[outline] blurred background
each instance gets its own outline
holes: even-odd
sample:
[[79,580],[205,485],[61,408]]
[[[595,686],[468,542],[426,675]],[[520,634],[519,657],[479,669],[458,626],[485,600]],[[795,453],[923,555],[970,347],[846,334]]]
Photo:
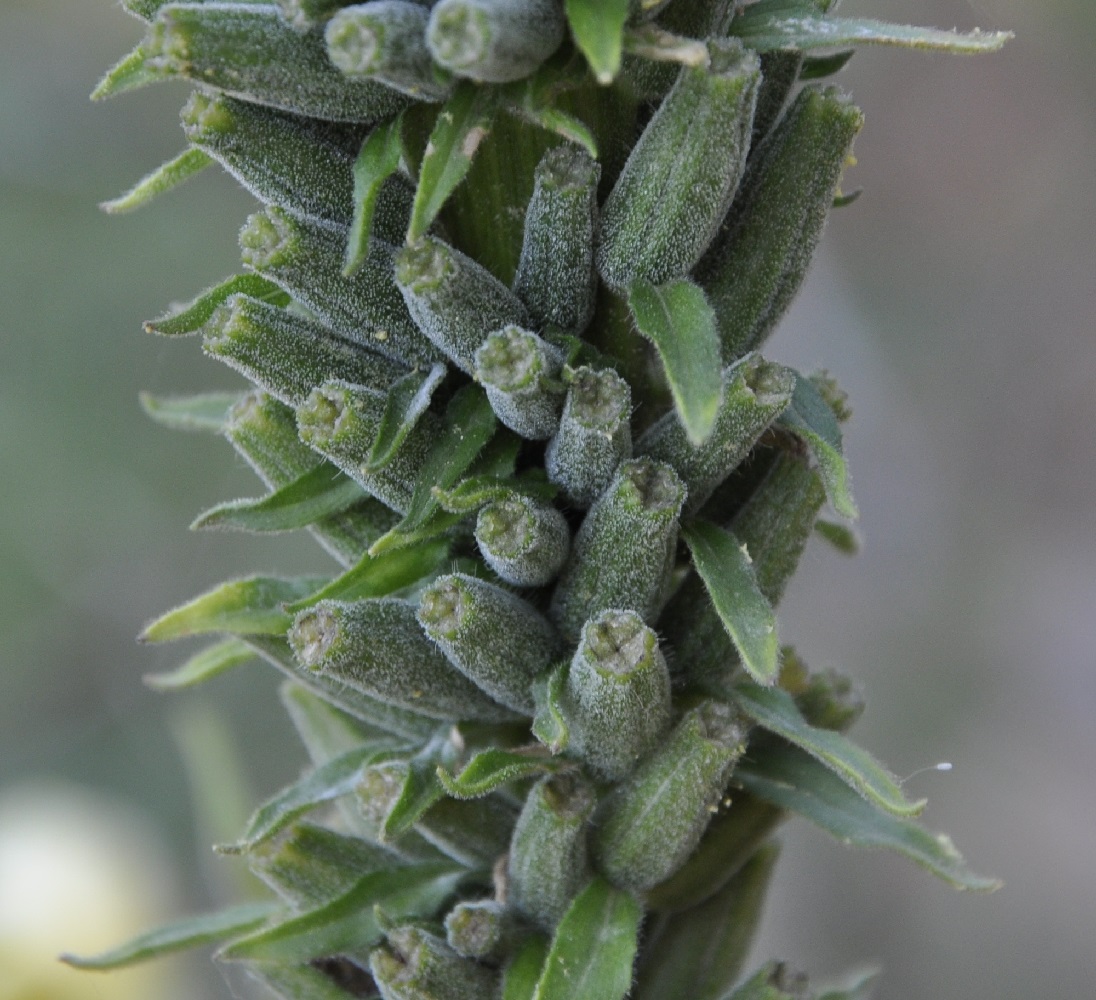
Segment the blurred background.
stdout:
[[[835,213],[807,287],[766,354],[804,368],[826,366],[850,393],[855,415],[846,436],[862,518],[863,553],[849,561],[815,541],[783,604],[783,634],[812,666],[837,666],[860,680],[871,698],[856,737],[902,775],[946,759],[955,770],[914,776],[908,789],[931,800],[925,822],[951,834],[975,870],[1004,878],[1006,888],[989,898],[957,894],[897,856],[847,851],[803,823],[790,826],[756,957],[784,956],[823,980],[856,965],[881,964],[878,1000],[1091,996],[1096,898],[1096,504],[1096,80],[1090,70],[1096,6],[1088,0],[847,0],[841,12],[951,27],[1011,28],[1018,36],[1001,54],[974,59],[863,49],[842,76],[868,116],[845,187],[865,189],[857,204]],[[305,540],[188,533],[194,514],[220,500],[257,493],[256,482],[218,439],[169,433],[142,417],[136,395],[235,387],[233,375],[201,357],[197,343],[148,338],[139,324],[237,268],[236,234],[250,201],[212,170],[133,217],[107,218],[95,206],[183,147],[176,116],[187,88],[167,85],[93,106],[85,98],[102,72],[139,39],[141,29],[110,0],[0,0],[0,995],[0,1000],[145,997],[226,1000],[241,988],[200,956],[117,979],[70,973],[51,962],[58,950],[96,950],[160,919],[238,899],[252,890],[230,860],[213,857],[208,844],[234,836],[245,811],[296,773],[302,758],[275,696],[276,677],[262,666],[243,668],[189,695],[155,695],[139,678],[182,661],[188,649],[136,647],[133,637],[149,618],[232,574],[327,569],[318,550]]]

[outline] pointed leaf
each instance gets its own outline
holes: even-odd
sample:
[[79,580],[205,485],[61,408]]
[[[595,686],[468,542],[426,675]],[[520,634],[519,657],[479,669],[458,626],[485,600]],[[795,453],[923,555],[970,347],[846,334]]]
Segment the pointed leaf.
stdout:
[[897,780],[872,755],[837,732],[812,726],[804,718],[790,695],[777,687],[767,689],[751,683],[742,683],[735,687],[736,703],[742,711],[760,725],[810,754],[829,768],[857,792],[887,811],[900,816],[918,815],[927,803],[923,799],[912,803],[907,800]]
[[856,532],[846,525],[824,520],[817,520],[814,526],[814,531],[829,543],[839,552],[845,555],[854,555],[860,550],[860,540]]
[[143,391],[138,398],[146,414],[159,424],[176,430],[219,432],[222,430],[230,410],[243,396],[239,393],[216,392],[183,397],[157,397]]
[[126,193],[114,199],[101,203],[100,208],[109,214],[120,214],[129,212],[141,207],[160,195],[174,188],[213,163],[213,159],[200,149],[191,147],[175,158],[165,163],[141,179]]
[[631,988],[639,925],[642,913],[638,903],[630,894],[614,888],[601,877],[597,877],[574,900],[563,917],[555,933],[533,1000],[571,1000],[578,997],[595,997],[599,1000],[623,1000]]
[[625,50],[628,54],[659,62],[672,62],[691,67],[702,67],[708,64],[710,56],[707,44],[696,39],[679,36],[660,28],[651,22],[626,29],[624,38]]
[[548,953],[549,941],[541,935],[535,934],[526,938],[504,970],[501,1000],[532,1000]]
[[535,747],[524,750],[505,750],[498,748],[491,748],[477,753],[455,776],[439,766],[437,776],[450,796],[461,799],[469,799],[486,795],[512,782],[556,771],[571,765],[567,762],[545,756],[542,748]]
[[271,281],[256,274],[249,273],[233,276],[203,292],[190,303],[159,318],[145,323],[144,327],[147,332],[171,336],[198,333],[220,305],[233,295],[242,294],[279,306],[289,305],[290,296]]
[[797,378],[790,405],[777,421],[805,441],[818,463],[819,470],[829,501],[836,512],[851,519],[858,518],[858,511],[852,495],[847,466],[842,452],[842,434],[835,414],[813,381],[801,376]]
[[314,591],[327,582],[325,577],[301,577],[289,579],[254,576],[224,583],[169,612],[147,626],[139,637],[139,641],[159,642],[195,635],[222,632],[240,635],[285,633],[293,619],[283,609],[283,605]]
[[367,743],[346,752],[311,771],[264,803],[252,816],[241,839],[234,844],[221,846],[221,852],[234,854],[249,850],[268,839],[304,813],[316,807],[353,791],[358,781],[362,766],[394,751],[379,748],[377,743]]
[[599,154],[596,139],[590,128],[578,118],[558,108],[550,106],[530,106],[522,108],[521,114],[539,126],[562,137],[567,140],[581,146],[596,160]]
[[743,761],[735,771],[735,779],[757,797],[806,817],[846,844],[896,850],[960,890],[992,891],[1000,887],[1001,881],[976,875],[967,868],[960,854],[946,835],[933,834],[912,820],[887,814],[855,792],[829,769],[798,748],[786,744],[771,746]]
[[848,985],[833,989],[828,989],[819,995],[818,1000],[869,1000],[875,981],[880,976],[880,969],[871,968],[854,974],[849,980]]
[[561,754],[569,744],[570,729],[563,708],[563,698],[569,664],[565,663],[552,670],[547,677],[535,682],[532,687],[536,709],[531,729],[532,734],[554,754]]
[[530,497],[550,501],[559,493],[559,487],[545,479],[530,474],[519,477],[480,476],[467,478],[449,491],[436,487],[432,491],[443,509],[456,513],[471,513],[488,504],[520,497]]
[[162,70],[151,68],[148,61],[148,53],[143,46],[138,46],[111,68],[95,87],[90,96],[92,100],[99,100],[114,96],[125,91],[132,90],[164,78],[165,74]]
[[416,241],[425,234],[450,195],[467,174],[476,150],[489,131],[493,109],[491,91],[463,81],[440,111],[423,156],[407,239],[408,243]]
[[61,961],[80,969],[103,971],[125,967],[164,955],[222,940],[228,937],[247,932],[262,924],[278,908],[275,904],[263,902],[247,904],[212,914],[184,919],[143,934],[116,948],[88,957],[66,954],[61,956]]
[[323,600],[353,601],[386,596],[403,589],[432,574],[448,561],[449,541],[442,539],[431,539],[371,557],[367,552],[356,565],[315,593],[284,607],[288,613],[294,614]]
[[354,165],[354,213],[349,236],[343,274],[349,277],[359,269],[367,255],[373,216],[378,196],[383,183],[399,169],[401,153],[401,133],[403,118],[402,113],[389,121],[381,124],[371,131],[363,143]]
[[240,640],[230,638],[207,648],[190,658],[174,671],[158,674],[147,675],[142,679],[151,688],[162,691],[177,690],[194,686],[256,658],[256,652]]
[[348,892],[325,904],[234,942],[219,952],[218,958],[282,964],[305,962],[324,957],[349,953],[363,955],[382,938],[383,930],[378,921],[376,908],[381,908],[390,919],[433,915],[467,876],[467,871],[453,869],[452,863],[426,863],[393,870],[373,872],[364,876]]
[[260,499],[243,499],[220,504],[203,513],[190,525],[191,529],[227,529],[254,532],[283,532],[305,527],[327,517],[343,512],[367,495],[361,486],[328,463],[323,462],[285,486]]
[[748,552],[733,534],[707,522],[694,521],[682,527],[682,534],[690,548],[697,571],[727,632],[739,653],[744,667],[760,684],[771,685],[775,682],[779,668],[779,649],[775,613],[759,587]]
[[879,44],[963,54],[995,51],[1013,36],[1008,32],[986,32],[978,29],[966,34],[957,32],[887,23],[871,19],[827,17],[819,16],[816,7],[808,0],[761,0],[734,18],[730,31],[759,52],[784,49],[810,50],[864,44]]
[[624,26],[628,16],[630,7],[629,0],[565,0],[565,11],[574,41],[586,58],[598,82],[604,85],[611,83],[619,71],[622,59]]
[[385,407],[373,446],[365,465],[367,471],[374,472],[386,466],[396,454],[400,446],[413,429],[419,419],[429,406],[433,394],[446,375],[447,369],[443,364],[435,364],[428,372],[413,371],[393,382],[388,390]]
[[807,57],[803,59],[798,79],[803,82],[821,79],[834,75],[845,67],[855,53],[854,49],[847,49],[835,53],[819,56]]
[[656,287],[643,280],[635,281],[629,289],[628,302],[639,331],[653,343],[664,366],[677,412],[691,443],[698,446],[706,440],[712,431],[722,398],[720,343],[714,314],[702,290],[686,278]]

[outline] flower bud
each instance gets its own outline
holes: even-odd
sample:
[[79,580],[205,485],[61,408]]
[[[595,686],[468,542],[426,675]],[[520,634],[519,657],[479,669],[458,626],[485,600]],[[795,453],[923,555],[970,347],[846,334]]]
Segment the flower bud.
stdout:
[[458,954],[464,957],[494,963],[501,961],[516,946],[518,934],[513,917],[504,906],[493,900],[460,901],[446,916],[445,923],[448,944]]
[[563,389],[556,380],[563,362],[562,352],[534,334],[514,325],[490,333],[475,353],[475,378],[484,385],[488,399],[499,420],[523,437],[533,440],[543,440],[552,437],[558,428],[560,411],[563,404]]
[[389,931],[386,943],[370,953],[370,971],[386,1000],[484,1000],[495,995],[497,990],[497,974],[484,966],[459,956],[441,939],[416,926],[408,924]]
[[566,559],[570,546],[570,528],[562,513],[551,504],[529,497],[516,495],[512,498],[489,504],[481,509],[477,519],[475,537],[485,562],[505,582],[522,587],[537,587],[546,585],[555,578]]

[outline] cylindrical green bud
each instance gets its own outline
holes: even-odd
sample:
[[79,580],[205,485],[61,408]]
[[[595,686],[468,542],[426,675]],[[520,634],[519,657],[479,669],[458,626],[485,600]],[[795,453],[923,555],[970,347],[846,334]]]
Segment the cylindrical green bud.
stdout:
[[643,892],[672,875],[686,860],[697,845],[720,800],[733,766],[743,751],[746,729],[729,705],[709,700],[689,711],[664,742],[642,762],[633,774],[604,800],[594,832],[593,848],[598,868],[618,887]]
[[479,513],[475,530],[476,541],[485,562],[504,582],[523,587],[539,587],[550,583],[559,572],[569,552],[571,536],[569,525],[560,511],[551,504],[530,497],[517,496],[485,506]]
[[573,744],[595,775],[614,782],[627,776],[669,726],[671,715],[670,677],[655,634],[634,611],[607,610],[585,624],[568,673],[566,686]]
[[459,956],[441,939],[414,925],[405,925],[389,931],[386,943],[370,953],[370,971],[385,1000],[485,1000],[497,993],[497,973],[473,961]]
[[764,431],[789,404],[796,378],[792,371],[754,356],[726,368],[723,373],[723,396],[712,433],[702,445],[692,445],[675,413],[668,413],[646,431],[636,445],[636,454],[671,463],[689,490],[684,513],[692,514],[699,510],[715,490],[744,458]]
[[775,327],[801,285],[822,232],[844,166],[863,121],[862,113],[832,90],[822,92],[805,87],[757,152],[724,225],[695,272],[696,281],[703,287],[717,316],[725,363],[756,349]]
[[508,326],[491,333],[475,353],[475,378],[484,385],[489,402],[500,421],[523,437],[533,440],[545,440],[555,435],[563,402],[563,390],[557,379],[563,360],[562,352],[535,334],[516,326]]
[[530,716],[535,708],[530,686],[534,678],[547,668],[558,647],[558,639],[553,628],[543,616],[524,600],[488,582],[461,574],[450,574],[435,581],[422,593],[418,618],[426,634],[437,643],[454,666],[496,701]]
[[449,946],[458,954],[464,957],[497,964],[506,957],[517,943],[519,934],[512,914],[501,904],[492,899],[459,902],[447,915],[444,922]]
[[777,50],[764,53],[761,57],[761,69],[762,79],[758,94],[757,107],[754,118],[752,145],[757,146],[766,138],[780,117],[789,96],[798,80],[803,63],[802,52]]
[[782,649],[781,669],[779,680],[780,687],[792,695],[799,710],[810,725],[843,733],[859,718],[865,706],[863,695],[853,680],[835,670],[809,671],[793,648]]
[[283,17],[291,26],[300,31],[307,31],[325,22],[341,8],[349,5],[354,0],[276,0]]
[[289,642],[300,663],[306,668],[342,682],[384,702],[404,707],[426,716],[448,720],[503,721],[513,719],[514,714],[493,701],[452,667],[446,657],[421,631],[413,605],[393,598],[346,603],[326,600],[298,614],[289,632]]
[[339,334],[409,364],[432,363],[442,358],[437,349],[421,334],[408,312],[392,274],[394,247],[377,238],[370,239],[367,254],[361,268],[348,278],[341,273],[348,232],[293,217],[273,206],[250,217],[239,235],[244,263],[282,287]]
[[425,5],[407,0],[372,0],[368,3],[345,7],[328,22],[325,32],[328,54],[333,64],[349,78],[371,78],[419,100],[442,101],[453,89],[453,76],[433,61],[425,38],[430,12]]
[[[181,112],[184,133],[190,142],[220,162],[225,169],[262,202],[279,206],[298,215],[349,225],[353,215],[353,163],[365,135],[363,128],[309,119],[216,94],[195,91]],[[381,199],[407,198],[405,184],[386,185]],[[389,219],[397,206],[387,205],[377,214],[380,220]]]
[[540,330],[551,324],[577,336],[585,329],[593,315],[597,282],[593,259],[597,186],[600,176],[600,165],[578,145],[564,144],[549,151],[540,161],[534,175],[534,191],[526,210],[522,248],[512,288],[525,305]]
[[470,375],[476,369],[475,354],[491,332],[510,325],[525,326],[527,318],[526,310],[518,298],[478,263],[436,238],[427,237],[401,250],[395,259],[395,278],[411,315],[423,334],[455,364]]
[[645,129],[603,207],[597,265],[604,280],[612,287],[623,289],[639,278],[657,285],[686,274],[701,257],[719,227],[742,176],[748,152],[760,74],[759,57],[736,40],[709,41],[710,65],[685,69]]
[[634,610],[646,621],[654,621],[663,605],[675,557],[678,534],[678,520],[686,495],[685,485],[669,465],[648,460],[640,460],[623,463],[606,491],[592,506],[577,533],[571,555],[553,595],[551,613],[566,638],[576,639],[585,622],[606,609]]
[[283,834],[262,842],[245,853],[250,870],[297,910],[317,907],[347,891],[368,872],[390,868],[400,863],[400,858],[387,849],[370,842],[307,823],[298,823]]
[[332,121],[375,122],[399,112],[407,103],[406,97],[372,80],[347,80],[328,60],[322,37],[316,33],[301,34],[287,24],[274,4],[246,3],[169,3],[159,10],[145,42],[148,68],[169,75],[177,75],[246,100],[319,119]]
[[566,398],[558,430],[547,448],[545,462],[549,479],[561,487],[568,501],[580,507],[588,507],[608,487],[619,464],[631,456],[632,444],[630,421],[631,393],[628,383],[611,369],[597,370],[584,366],[575,370]]
[[381,391],[408,371],[403,365],[356,342],[334,334],[325,327],[286,310],[238,293],[217,309],[207,326],[203,344],[204,351],[235,368],[272,395],[290,405],[299,406],[316,387],[334,378],[340,378]]
[[[252,467],[269,488],[279,489],[313,469],[322,458],[299,439],[295,410],[264,393],[252,392],[243,397],[230,411],[223,432],[235,449]],[[324,518],[310,526],[309,530],[326,550],[345,566],[355,564],[375,540],[394,526],[399,517],[389,507],[372,497],[365,498],[341,513]]]
[[366,387],[342,382],[328,382],[314,390],[296,410],[300,439],[325,456],[372,495],[400,513],[407,511],[425,459],[437,429],[437,419],[424,413],[391,460],[378,469],[371,469],[365,464],[374,443],[385,408],[386,395]]
[[444,856],[414,830],[405,830],[395,837],[389,837],[383,829],[392,811],[399,801],[412,775],[412,763],[406,753],[364,766],[355,789],[357,819],[366,835],[376,842],[385,844],[404,861],[441,861]]
[[508,903],[545,930],[553,930],[572,899],[590,877],[587,844],[587,824],[596,804],[595,790],[577,771],[543,778],[529,793],[515,828],[509,856]]
[[427,35],[427,43],[437,62],[460,75],[482,82],[503,83],[526,78],[553,53],[563,40],[567,28],[560,0],[440,0],[432,10]]

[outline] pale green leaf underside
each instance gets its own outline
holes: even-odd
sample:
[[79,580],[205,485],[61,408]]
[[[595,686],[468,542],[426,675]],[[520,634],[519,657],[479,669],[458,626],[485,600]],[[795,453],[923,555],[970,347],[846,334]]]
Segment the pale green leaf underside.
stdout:
[[762,727],[784,738],[817,759],[863,796],[889,812],[901,816],[918,815],[924,809],[925,801],[908,802],[896,778],[882,767],[874,757],[839,733],[811,726],[802,715],[790,695],[785,691],[773,688],[767,689],[754,684],[742,683],[735,688],[736,701],[740,709]]
[[629,287],[628,302],[639,332],[653,343],[663,364],[677,413],[690,441],[697,446],[703,444],[712,431],[722,398],[720,342],[715,315],[702,290],[685,278],[658,287],[639,279]]
[[501,1000],[532,1000],[547,955],[549,944],[546,938],[537,934],[529,936],[519,948],[514,957],[504,969]]
[[761,684],[770,685],[775,682],[779,669],[779,646],[775,613],[770,603],[761,591],[748,554],[733,533],[706,522],[695,521],[684,526],[682,532],[693,556],[695,566],[711,598],[714,607],[740,655],[744,668]]
[[219,433],[223,428],[229,412],[243,397],[240,393],[213,392],[182,397],[158,397],[143,391],[138,398],[146,414],[159,424],[176,430],[199,431]]
[[278,909],[273,903],[255,903],[235,907],[218,913],[188,918],[145,933],[118,947],[93,956],[62,955],[61,960],[72,966],[87,970],[105,971],[124,967],[175,952],[215,942],[250,931],[263,923]]
[[255,659],[257,655],[253,649],[240,640],[229,638],[197,653],[173,671],[145,676],[143,681],[151,688],[162,691],[177,690],[191,687],[224,673],[233,668]]
[[933,834],[912,820],[887,814],[861,796],[824,765],[796,747],[774,745],[752,759],[743,761],[735,772],[735,780],[759,798],[806,817],[846,844],[865,847],[890,849],[904,855],[958,889],[991,892],[1000,887],[1001,881],[980,876],[970,871],[949,838],[942,834]]

